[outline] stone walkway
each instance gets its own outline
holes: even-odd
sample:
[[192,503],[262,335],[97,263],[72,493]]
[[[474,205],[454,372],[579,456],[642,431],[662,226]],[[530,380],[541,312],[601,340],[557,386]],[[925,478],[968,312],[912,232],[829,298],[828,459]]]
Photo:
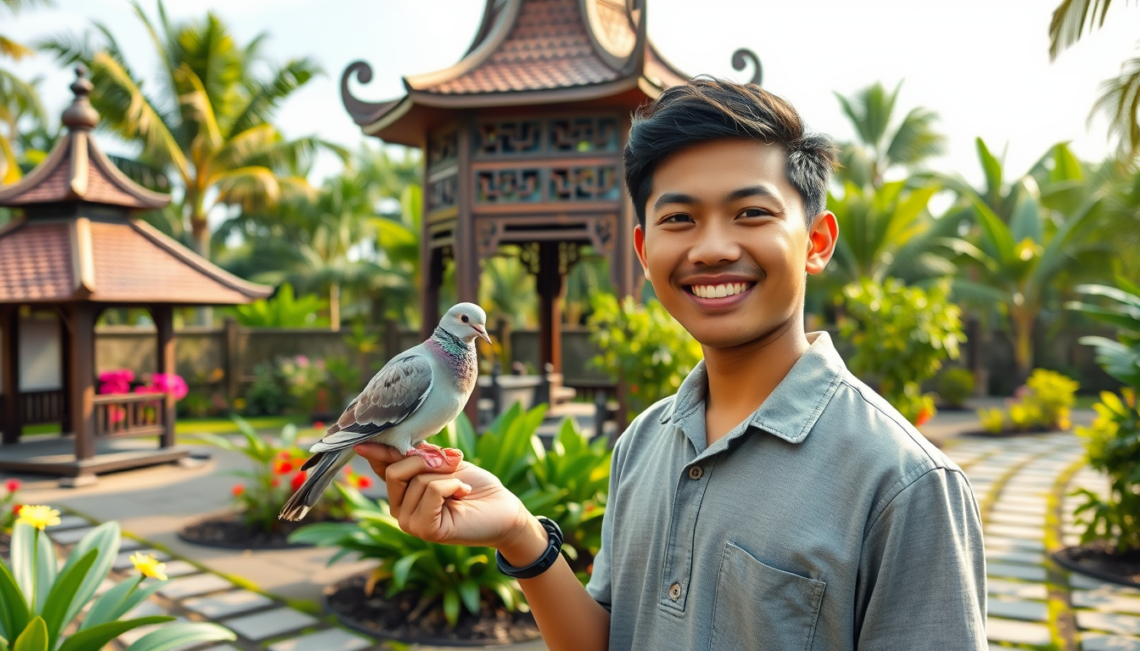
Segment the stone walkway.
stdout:
[[[240,636],[233,645],[213,646],[211,651],[268,649],[272,651],[350,651],[358,649],[404,649],[403,645],[389,645],[340,627],[332,617],[322,614],[314,599],[322,586],[369,564],[351,563],[327,571],[320,567],[331,550],[287,550],[280,552],[211,552],[172,541],[170,511],[187,514],[224,506],[229,479],[219,479],[219,471],[241,465],[241,460],[215,456],[216,467],[155,471],[108,476],[89,491],[30,490],[26,498],[41,497],[65,510],[75,509],[87,516],[70,515],[49,533],[65,553],[97,521],[114,518],[124,523],[123,549],[107,588],[133,571],[127,556],[142,549],[165,561],[172,580],[155,598],[139,607],[134,616],[168,613],[186,621],[215,621]],[[1045,553],[1077,541],[1071,514],[1078,502],[1066,495],[1078,486],[1102,493],[1107,489],[1105,479],[1083,466],[1081,443],[1071,433],[1009,438],[953,437],[945,441],[945,452],[966,470],[977,496],[984,521],[989,593],[988,635],[993,649],[1011,648],[1067,651],[1140,650],[1140,590],[1103,583],[1063,571]],[[510,648],[539,651],[545,648],[540,642]],[[146,632],[134,631],[120,639],[126,645]],[[269,575],[272,571],[289,577],[275,584]],[[130,491],[120,490],[119,481],[130,485]]]

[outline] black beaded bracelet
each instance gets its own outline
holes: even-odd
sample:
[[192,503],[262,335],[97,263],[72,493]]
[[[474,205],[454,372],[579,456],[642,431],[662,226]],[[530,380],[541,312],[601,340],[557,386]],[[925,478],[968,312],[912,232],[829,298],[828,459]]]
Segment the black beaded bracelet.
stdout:
[[518,579],[527,579],[535,577],[552,567],[559,557],[563,543],[563,535],[559,526],[552,520],[543,516],[538,516],[537,519],[548,534],[549,543],[545,553],[534,562],[527,566],[519,568],[510,565],[498,551],[496,551],[496,558],[498,570],[505,575]]

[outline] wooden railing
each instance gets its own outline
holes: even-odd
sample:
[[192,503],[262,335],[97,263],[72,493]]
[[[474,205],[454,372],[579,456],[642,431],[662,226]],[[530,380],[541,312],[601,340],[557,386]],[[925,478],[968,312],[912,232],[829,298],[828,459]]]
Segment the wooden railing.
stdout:
[[21,419],[24,424],[34,424],[60,422],[63,418],[66,408],[66,403],[64,393],[62,389],[53,390],[20,392],[21,408]]
[[96,436],[106,438],[141,436],[159,434],[163,432],[164,395],[155,393],[135,393],[131,394],[104,394],[95,396],[94,401],[96,428]]

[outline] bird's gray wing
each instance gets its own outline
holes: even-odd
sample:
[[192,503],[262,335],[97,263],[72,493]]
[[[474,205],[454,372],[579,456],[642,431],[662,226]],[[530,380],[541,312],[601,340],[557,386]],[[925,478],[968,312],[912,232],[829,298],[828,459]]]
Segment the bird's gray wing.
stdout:
[[311,448],[312,453],[344,449],[365,441],[405,420],[423,404],[433,387],[433,375],[431,362],[424,355],[404,353],[387,363],[369,383],[365,389],[347,408],[321,441]]

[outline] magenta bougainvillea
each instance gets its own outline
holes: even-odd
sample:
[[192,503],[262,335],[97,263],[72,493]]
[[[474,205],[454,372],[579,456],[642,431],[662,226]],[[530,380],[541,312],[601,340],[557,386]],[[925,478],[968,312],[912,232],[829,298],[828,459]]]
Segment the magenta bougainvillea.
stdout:
[[187,384],[181,376],[173,373],[153,373],[148,376],[148,381],[144,383],[135,383],[135,374],[126,368],[104,372],[99,375],[99,394],[114,394],[131,393],[134,384],[133,393],[171,393],[176,400],[180,400],[186,396],[188,392]]

